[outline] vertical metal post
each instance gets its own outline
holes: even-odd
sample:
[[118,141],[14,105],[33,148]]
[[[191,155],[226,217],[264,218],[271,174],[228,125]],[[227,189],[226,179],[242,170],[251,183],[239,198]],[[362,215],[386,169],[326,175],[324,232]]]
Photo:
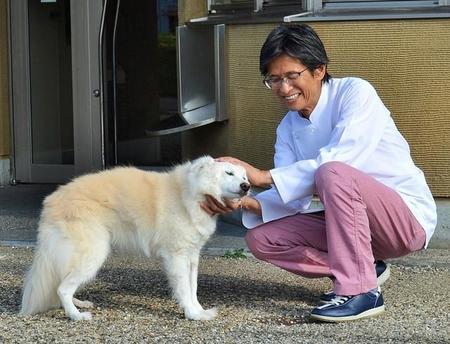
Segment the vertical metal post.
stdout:
[[263,10],[263,0],[254,0],[254,12],[258,12]]
[[[322,2],[322,0],[302,0],[302,6],[304,10],[310,12],[315,13],[321,10],[323,5]],[[448,0],[444,0],[446,1]]]
[[215,80],[215,99],[216,113],[215,117],[216,121],[222,121],[227,119],[226,107],[225,94],[226,90],[224,66],[224,46],[225,28],[225,24],[220,24],[214,26],[214,58]]

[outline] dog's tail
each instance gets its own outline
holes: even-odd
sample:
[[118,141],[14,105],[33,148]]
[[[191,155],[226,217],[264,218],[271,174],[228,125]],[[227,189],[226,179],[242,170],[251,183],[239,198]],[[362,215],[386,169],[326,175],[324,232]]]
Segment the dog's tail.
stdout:
[[41,247],[39,244],[31,267],[26,275],[23,287],[22,303],[20,313],[22,315],[29,315],[42,312],[52,308],[58,307],[60,304],[59,298],[57,294],[57,289],[60,279],[55,270],[55,267],[50,247]]

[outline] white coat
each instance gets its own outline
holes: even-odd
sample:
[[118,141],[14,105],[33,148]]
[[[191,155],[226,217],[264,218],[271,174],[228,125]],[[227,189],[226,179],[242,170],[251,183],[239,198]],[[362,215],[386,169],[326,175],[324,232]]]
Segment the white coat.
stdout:
[[319,101],[308,119],[302,117],[295,111],[288,112],[277,127],[274,162],[275,168],[270,171],[274,182],[272,188],[257,195],[262,209],[262,217],[246,211],[243,214],[243,225],[250,229],[264,223],[301,212],[309,211],[314,189],[314,175],[319,166],[328,161],[341,161],[362,171],[399,193],[425,231],[428,243],[435,229],[437,220],[435,203],[422,171],[414,163],[410,154],[409,145],[398,130],[388,110],[384,105],[374,89],[367,81],[357,78],[332,79],[328,82],[323,84]]

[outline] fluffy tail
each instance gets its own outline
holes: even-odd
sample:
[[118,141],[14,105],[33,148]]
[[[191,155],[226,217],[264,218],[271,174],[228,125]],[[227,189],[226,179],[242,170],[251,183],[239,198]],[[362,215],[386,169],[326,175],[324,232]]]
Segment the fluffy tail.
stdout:
[[37,248],[32,265],[25,278],[23,289],[22,303],[20,313],[22,315],[29,315],[45,311],[51,308],[59,307],[60,303],[57,293],[57,288],[59,283],[59,279],[55,272],[51,259],[46,253],[47,250]]

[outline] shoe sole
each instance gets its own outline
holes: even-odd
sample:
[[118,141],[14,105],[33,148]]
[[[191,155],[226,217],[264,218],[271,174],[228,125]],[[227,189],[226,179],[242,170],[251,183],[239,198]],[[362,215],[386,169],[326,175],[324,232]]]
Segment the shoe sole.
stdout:
[[314,314],[311,314],[311,319],[312,319],[324,322],[344,322],[358,320],[364,318],[372,317],[380,314],[384,312],[385,310],[385,306],[383,305],[376,308],[371,309],[354,316],[336,317],[323,316]]

